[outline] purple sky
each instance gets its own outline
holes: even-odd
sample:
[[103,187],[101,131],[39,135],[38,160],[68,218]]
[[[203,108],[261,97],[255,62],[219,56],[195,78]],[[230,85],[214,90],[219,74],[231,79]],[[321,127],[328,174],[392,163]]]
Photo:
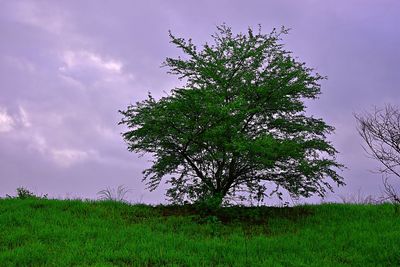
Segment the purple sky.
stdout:
[[159,67],[166,56],[175,57],[181,53],[169,43],[168,32],[169,28],[177,36],[193,38],[194,42],[200,45],[210,40],[210,35],[216,30],[215,26],[226,22],[236,33],[261,24],[265,33],[282,25],[293,29],[283,41],[295,55],[329,79],[322,83],[322,97],[309,105],[309,113],[323,118],[337,129],[331,139],[340,153],[338,159],[349,168],[342,173],[348,186],[338,189],[329,199],[338,200],[337,195],[357,195],[359,190],[366,194],[381,195],[381,180],[379,175],[369,172],[379,165],[367,157],[361,146],[362,141],[356,132],[353,112],[369,111],[374,104],[380,106],[385,103],[400,104],[400,15],[400,4],[399,0],[361,1],[231,1],[110,1],[32,1],[0,0],[0,195],[13,194],[18,186],[24,186],[39,194],[48,193],[50,197],[69,197],[96,198],[96,192],[107,187],[115,188],[122,183],[133,190],[127,196],[127,200],[157,203],[164,199],[164,189],[149,193],[141,182],[141,171],[150,163],[127,151],[120,134],[124,129],[116,125],[121,117],[116,110],[126,108],[128,103],[143,100],[149,90],[157,97],[177,85],[176,77],[166,74],[167,69]]

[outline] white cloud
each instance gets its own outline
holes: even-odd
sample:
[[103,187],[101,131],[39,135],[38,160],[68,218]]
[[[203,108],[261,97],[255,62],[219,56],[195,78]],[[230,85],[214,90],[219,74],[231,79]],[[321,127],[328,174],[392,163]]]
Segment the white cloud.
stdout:
[[8,64],[8,65],[13,67],[21,71],[27,72],[29,73],[33,73],[35,72],[37,68],[34,64],[34,63],[29,60],[25,58],[6,55],[2,57],[2,60]]
[[54,160],[57,165],[64,167],[68,167],[74,164],[85,161],[95,152],[88,151],[90,152],[86,151],[66,148],[68,149],[52,149],[51,152],[52,159]]
[[8,132],[12,130],[13,130],[15,123],[12,117],[9,115],[8,114],[6,110],[0,108],[0,132]]
[[19,119],[21,123],[24,127],[31,127],[32,125],[32,124],[30,120],[29,116],[26,110],[21,106],[19,106],[19,112],[20,114]]
[[66,24],[66,14],[59,9],[54,9],[48,10],[49,6],[40,5],[40,7],[37,3],[30,1],[22,1],[16,3],[13,7],[13,12],[15,17],[18,21],[41,29],[54,34],[62,34],[65,32]]
[[97,132],[98,133],[103,137],[109,140],[113,140],[117,137],[119,137],[119,132],[111,128],[99,125],[96,125],[95,128]]
[[33,134],[32,137],[32,142],[30,146],[32,148],[38,151],[43,154],[46,152],[47,148],[47,144],[46,139],[42,136],[38,134]]
[[122,65],[120,62],[114,61],[113,60],[107,61],[103,59],[97,55],[90,53],[89,52],[88,56],[90,60],[98,66],[107,70],[108,70],[120,73],[121,71]]
[[76,164],[84,162],[91,159],[98,159],[98,155],[97,151],[91,150],[85,150],[73,148],[60,148],[51,146],[43,135],[35,133],[33,133],[30,139],[31,143],[29,147],[32,149],[37,151],[45,157],[60,167],[66,168]]
[[110,72],[115,73],[121,73],[122,67],[122,63],[116,60],[108,59],[108,60],[101,56],[92,52],[84,50],[74,51],[69,50],[62,53],[62,59],[65,66],[60,67],[60,71],[67,71],[71,69],[78,68],[92,68],[96,69]]

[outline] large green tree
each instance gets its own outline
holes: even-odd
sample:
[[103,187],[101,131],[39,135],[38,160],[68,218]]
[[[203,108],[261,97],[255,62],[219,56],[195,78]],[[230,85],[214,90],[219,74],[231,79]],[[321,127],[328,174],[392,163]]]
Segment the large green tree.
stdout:
[[335,161],[336,150],[325,137],[335,129],[321,120],[305,114],[304,99],[315,99],[320,93],[320,80],[324,78],[294,58],[289,51],[284,50],[280,39],[288,31],[284,28],[262,35],[261,26],[256,32],[249,27],[247,33],[233,34],[230,27],[222,24],[212,36],[213,44],[206,43],[200,50],[191,41],[176,37],[170,33],[171,42],[184,52],[185,57],[167,58],[163,65],[169,67],[169,72],[185,82],[185,86],[172,89],[170,94],[157,100],[150,94],[146,100],[129,105],[126,110],[120,111],[123,115],[122,123],[129,128],[123,135],[130,151],[151,154],[154,158],[153,165],[142,172],[150,190],[155,189],[165,176],[170,186],[166,194],[175,202],[192,201],[213,198],[220,202],[230,197],[238,196],[262,200],[267,192],[281,194],[280,188],[286,189],[291,195],[308,197],[315,193],[323,197],[327,190],[332,190],[327,178],[343,186],[343,178],[336,172],[343,166]]

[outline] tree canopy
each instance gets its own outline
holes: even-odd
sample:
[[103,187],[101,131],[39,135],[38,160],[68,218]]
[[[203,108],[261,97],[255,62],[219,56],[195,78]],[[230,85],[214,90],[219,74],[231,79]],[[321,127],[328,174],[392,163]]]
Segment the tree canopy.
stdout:
[[124,118],[119,122],[129,128],[122,134],[130,151],[150,154],[154,157],[153,165],[144,171],[144,178],[150,190],[156,189],[165,176],[170,186],[166,194],[175,202],[194,201],[211,198],[222,200],[237,196],[248,199],[263,200],[267,193],[280,195],[282,187],[291,195],[308,197],[314,194],[324,196],[328,190],[333,191],[328,178],[338,185],[344,185],[343,178],[336,172],[344,166],[337,162],[335,156],[338,152],[326,138],[334,129],[322,120],[305,114],[304,99],[316,99],[320,92],[320,81],[323,77],[292,56],[291,52],[284,49],[280,38],[289,31],[284,28],[263,35],[260,26],[257,32],[250,28],[246,33],[233,34],[230,27],[222,24],[212,36],[213,44],[204,44],[200,50],[191,40],[176,37],[170,32],[171,43],[183,51],[185,57],[167,58],[163,65],[169,68],[169,72],[185,82],[185,86],[173,88],[169,94],[157,100],[149,93],[147,99],[128,106],[126,110],[120,111]]

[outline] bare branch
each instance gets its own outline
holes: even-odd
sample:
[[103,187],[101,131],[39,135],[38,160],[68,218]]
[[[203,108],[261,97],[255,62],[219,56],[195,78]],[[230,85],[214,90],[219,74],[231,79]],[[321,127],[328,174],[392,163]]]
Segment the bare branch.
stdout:
[[358,123],[357,128],[360,135],[364,140],[367,146],[363,148],[371,157],[379,161],[384,166],[379,171],[386,177],[383,179],[384,191],[386,196],[381,201],[385,201],[389,200],[394,203],[400,203],[400,195],[389,181],[388,175],[391,174],[400,178],[400,108],[387,104],[384,109],[375,108],[373,113],[367,113],[362,116],[356,114],[354,115]]
[[384,166],[379,171],[383,173],[390,173],[400,178],[400,112],[399,108],[387,104],[384,109],[375,108],[374,113],[367,113],[363,115],[354,115],[358,123],[357,129],[360,135],[364,140],[368,148],[363,147],[369,155],[380,162]]

